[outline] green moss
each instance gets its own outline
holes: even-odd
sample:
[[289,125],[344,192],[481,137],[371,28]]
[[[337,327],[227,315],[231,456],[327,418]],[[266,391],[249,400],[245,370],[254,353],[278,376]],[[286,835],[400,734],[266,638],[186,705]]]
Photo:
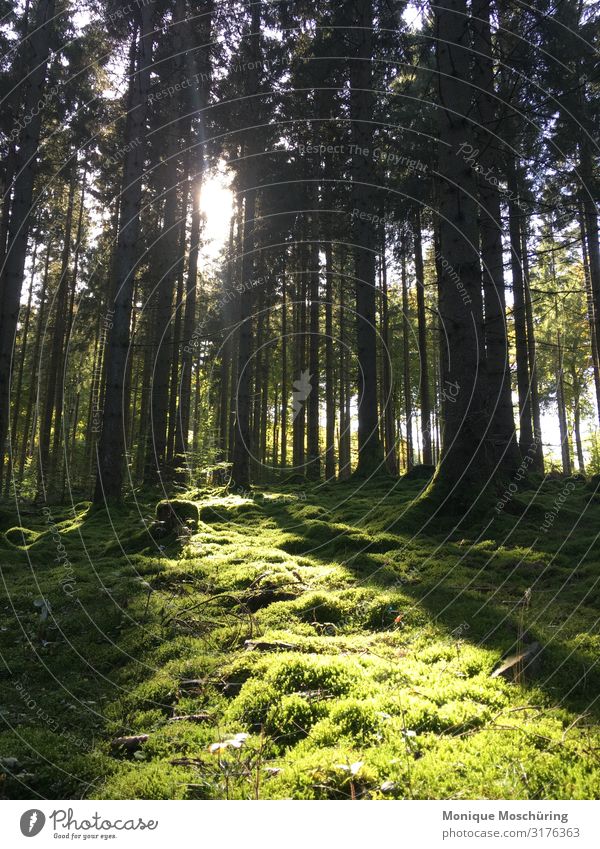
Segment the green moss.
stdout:
[[[577,480],[568,505],[545,535],[539,534],[539,511],[521,509],[534,496],[543,516],[565,481],[545,481],[538,492],[523,488],[517,521],[504,510],[480,536],[476,528],[441,537],[437,528],[402,530],[401,518],[426,478],[394,483],[381,479],[357,489],[351,481],[297,494],[291,487],[244,495],[210,488],[178,497],[201,522],[182,545],[176,534],[154,541],[148,534],[157,495],[145,491],[142,507],[132,504],[110,511],[90,510],[88,504],[52,507],[53,535],[40,510],[22,511],[25,529],[4,518],[0,560],[12,611],[0,636],[0,651],[10,660],[11,676],[3,672],[3,715],[7,729],[0,734],[0,758],[17,759],[14,771],[0,766],[2,794],[11,798],[228,798],[265,798],[592,798],[600,782],[598,713],[591,703],[599,689],[597,618],[599,559],[593,544],[600,506],[589,503],[589,487]],[[536,638],[544,647],[536,672],[517,685],[489,675],[501,659],[520,642]],[[147,733],[148,741],[128,756],[112,752],[112,738]],[[590,517],[577,535],[568,534],[571,512]],[[247,734],[238,747],[208,748],[241,732]],[[49,602],[53,618],[41,623],[39,597]],[[69,566],[56,560],[58,540],[64,547]]]
[[24,549],[28,548],[31,545],[37,540],[40,534],[30,529],[18,526],[8,529],[4,534],[5,540],[12,546]]

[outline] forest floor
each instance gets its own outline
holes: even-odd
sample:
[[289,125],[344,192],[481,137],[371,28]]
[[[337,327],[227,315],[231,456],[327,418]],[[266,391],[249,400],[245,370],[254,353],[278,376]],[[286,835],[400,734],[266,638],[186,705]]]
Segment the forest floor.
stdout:
[[[0,630],[1,661],[0,798],[418,798],[592,798],[600,792],[599,548],[600,496],[584,481],[568,482],[548,479],[537,488],[521,489],[503,506],[465,529],[437,520],[423,526],[409,509],[424,482],[404,479],[305,488],[281,487],[239,496],[211,488],[186,494],[199,508],[198,528],[153,542],[147,532],[157,499],[146,493],[116,512],[93,511],[85,501],[74,507],[24,508],[15,529],[14,505],[6,503],[1,512],[0,559],[3,581]],[[503,658],[538,641],[542,649],[503,676],[491,677]]]

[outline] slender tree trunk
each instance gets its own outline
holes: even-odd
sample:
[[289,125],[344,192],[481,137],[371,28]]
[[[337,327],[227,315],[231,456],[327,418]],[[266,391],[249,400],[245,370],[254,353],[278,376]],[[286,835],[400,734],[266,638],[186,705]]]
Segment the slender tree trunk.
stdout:
[[[182,334],[184,303],[184,265],[181,258],[178,269],[175,302],[175,318],[173,334],[170,376],[169,406],[167,448],[167,466],[171,466],[172,472],[175,476],[175,444],[177,425],[177,410],[179,394],[180,352],[182,345]],[[185,225],[187,214],[187,188],[184,192],[178,240],[180,258],[185,255],[186,245],[186,238]]]
[[355,473],[368,477],[383,465],[383,448],[380,440],[377,403],[376,267],[375,260],[375,234],[372,223],[367,218],[378,207],[371,188],[375,182],[372,155],[374,147],[373,117],[375,102],[373,75],[373,15],[372,0],[362,0],[352,5],[354,31],[352,38],[356,45],[350,64],[350,115],[352,123],[353,152],[352,159],[352,182],[354,259],[356,284],[356,298],[358,377],[358,466]]
[[[50,446],[53,415],[56,409],[54,424],[55,429],[62,430],[62,402],[63,388],[60,382],[60,367],[65,341],[66,315],[72,233],[72,225],[76,178],[74,169],[70,179],[64,230],[64,238],[56,301],[54,326],[52,332],[52,347],[47,379],[45,400],[40,426],[38,480],[38,494],[45,497],[53,482],[53,472],[58,457],[54,456],[50,462]],[[59,436],[55,441],[58,450]]]
[[32,361],[32,373],[30,381],[29,392],[24,428],[24,434],[19,465],[19,484],[22,480],[27,456],[32,456],[34,448],[36,428],[34,414],[34,404],[39,388],[39,379],[41,342],[44,324],[46,317],[46,296],[48,287],[50,258],[52,245],[50,241],[47,247],[44,268],[35,340]]
[[268,420],[269,398],[271,363],[271,356],[272,346],[270,340],[270,313],[267,311],[265,323],[266,327],[261,373],[260,421],[259,425],[260,441],[260,460],[262,465],[261,470],[263,478],[266,470],[265,467],[268,463],[267,452],[267,440]]
[[[530,385],[530,365],[529,361],[526,319],[522,247],[519,214],[519,209],[512,198],[509,203],[509,226],[513,291],[513,308],[515,335],[517,382],[519,402],[519,442],[521,453],[525,456],[530,452],[534,439],[532,420]],[[513,170],[509,169],[508,187],[513,199],[517,194],[517,180]]]
[[[250,484],[249,458],[252,450],[250,424],[251,406],[253,331],[253,292],[251,284],[254,268],[254,261],[257,201],[257,175],[255,154],[259,143],[256,131],[252,131],[247,138],[244,167],[245,177],[243,188],[244,194],[244,224],[241,269],[243,290],[241,297],[241,319],[239,335],[236,418],[231,479],[232,485],[246,489]],[[261,58],[261,2],[250,3],[251,25],[249,39],[250,54],[253,61],[246,75],[246,94],[252,109],[256,108],[254,95],[259,91],[258,70]]]
[[54,0],[39,0],[34,25],[28,40],[29,54],[26,66],[28,72],[22,83],[23,89],[22,95],[24,114],[31,119],[22,131],[19,140],[19,152],[13,185],[7,252],[3,264],[0,285],[0,489],[2,484],[7,434],[10,416],[10,382],[14,343],[20,309],[20,303],[31,218],[37,152],[39,143],[43,110],[38,107],[43,100],[54,13]]
[[178,217],[177,164],[178,141],[174,130],[175,126],[171,120],[165,145],[166,157],[163,174],[163,187],[165,199],[162,232],[155,246],[159,278],[156,288],[156,299],[154,329],[154,347],[155,357],[153,365],[151,403],[151,436],[147,448],[145,483],[154,484],[163,478],[166,472],[170,369],[170,361],[172,353],[172,330],[174,285],[180,259],[177,255]]
[[[204,110],[208,101],[209,83],[199,83],[190,88],[190,104],[195,114],[194,148],[188,155],[188,177],[191,200],[190,242],[185,290],[185,310],[183,324],[183,343],[181,353],[181,366],[180,389],[176,419],[175,444],[175,467],[182,470],[176,473],[176,477],[181,483],[185,478],[186,456],[189,444],[193,358],[194,349],[193,338],[196,319],[196,298],[199,250],[201,234],[200,195],[204,171],[204,145],[205,141]],[[186,50],[184,57],[186,71],[191,78],[206,80],[210,79],[211,65],[208,50],[202,53],[203,62],[199,61],[186,23],[187,5],[183,0],[177,0],[177,13],[179,20],[183,21],[182,37]],[[205,45],[211,42],[212,22],[212,3],[208,3],[204,19]],[[189,174],[190,162],[196,173]],[[198,67],[205,76],[198,77]],[[230,243],[230,258],[232,252]]]
[[426,465],[433,465],[431,442],[431,412],[427,342],[427,334],[425,300],[424,272],[422,250],[421,223],[420,211],[417,207],[415,212],[414,227],[414,248],[417,302],[419,362],[420,366],[420,410],[422,445],[422,462]]
[[571,364],[571,378],[574,394],[573,417],[573,427],[579,472],[583,475],[586,473],[581,432],[581,399],[579,389],[579,382],[574,364]]
[[345,247],[341,246],[340,251],[339,301],[340,349],[340,370],[339,374],[340,390],[339,459],[339,479],[347,479],[351,473],[351,420],[350,415],[351,403],[349,364],[348,322],[346,314],[346,258]]
[[120,224],[116,248],[115,277],[112,328],[106,353],[106,380],[101,434],[98,449],[98,470],[94,498],[97,504],[120,498],[123,473],[126,412],[123,396],[130,339],[130,327],[135,270],[137,262],[147,109],[152,53],[152,6],[148,4],[140,8],[141,24],[138,40],[136,71],[130,78],[130,102],[125,135],[128,145],[125,161],[120,206]]
[[326,425],[325,476],[325,480],[333,480],[335,476],[335,398],[334,365],[333,318],[333,250],[331,241],[327,240],[325,247],[325,273],[326,279],[325,302],[325,359]]
[[[235,394],[237,387],[239,355],[239,329],[241,318],[241,294],[235,298],[232,304],[232,320],[237,331],[231,334],[231,377],[230,410],[228,444],[229,448],[228,457],[229,461],[233,462],[233,455],[237,414],[237,399]],[[234,266],[232,270],[233,278],[237,284],[241,284],[241,260],[243,243],[242,236],[242,210],[236,202],[236,213],[233,218],[237,221],[236,230],[236,249],[232,255],[235,259]]]
[[594,185],[594,172],[589,140],[585,136],[580,146],[581,166],[582,203],[585,234],[585,242],[587,250],[590,286],[592,297],[596,348],[600,350],[600,254],[597,205],[596,200],[590,192],[590,187]]
[[288,416],[288,317],[286,268],[285,257],[282,275],[282,316],[281,320],[282,336],[282,372],[281,395],[281,465],[285,471],[287,464],[287,438]]
[[307,476],[312,479],[318,479],[320,475],[320,459],[319,438],[320,426],[319,417],[320,395],[320,374],[319,351],[320,345],[319,310],[320,306],[319,293],[319,245],[316,241],[317,231],[313,225],[311,232],[309,283],[310,320],[309,333],[309,371],[310,393],[307,399]]
[[[5,495],[9,495],[11,477],[16,485],[14,478],[14,459],[18,452],[19,440],[18,425],[21,413],[21,402],[24,368],[28,349],[29,333],[32,306],[33,286],[35,276],[38,241],[34,243],[28,298],[25,315],[25,320],[21,335],[21,347],[14,405],[13,418],[10,432],[12,445],[9,458],[11,474],[6,474]],[[27,432],[25,429],[20,435],[23,444],[27,443]],[[30,380],[34,383],[33,371],[35,364],[34,362]]]
[[541,412],[539,396],[537,369],[537,355],[533,314],[533,308],[529,278],[529,268],[527,236],[524,225],[521,229],[521,252],[525,306],[528,360],[530,368],[529,372],[531,396],[531,406],[535,446],[534,447],[534,461],[531,468],[538,473],[544,474],[544,460],[541,421]]
[[585,225],[585,215],[583,205],[581,205],[579,218],[581,239],[582,243],[582,253],[586,290],[587,312],[590,334],[593,373],[597,414],[598,421],[600,422],[600,359],[598,347],[598,337],[596,331],[596,319],[588,251],[587,248],[587,235]]
[[[255,337],[255,354],[253,362],[254,391],[252,396],[251,411],[251,441],[253,446],[252,459],[255,471],[253,477],[258,481],[261,477],[261,470],[262,459],[260,451],[261,439],[260,425],[261,421],[260,413],[263,388],[262,378],[263,374],[263,363],[265,354],[264,345],[264,324],[265,320],[264,301],[264,291],[261,286],[256,306]],[[257,278],[262,278],[262,268],[257,270]]]
[[382,289],[381,332],[383,344],[382,381],[383,408],[385,459],[388,472],[393,476],[398,476],[398,462],[396,449],[395,426],[395,393],[392,376],[392,358],[391,341],[389,325],[389,308],[387,262],[386,257],[386,236],[384,227],[382,232],[381,263],[381,277]]
[[305,437],[307,380],[306,358],[306,334],[307,330],[306,313],[306,300],[307,294],[306,271],[308,264],[308,259],[306,241],[306,233],[304,230],[302,242],[297,246],[296,257],[296,293],[294,306],[295,310],[294,359],[295,365],[293,387],[293,461],[296,475],[304,476],[305,452]]
[[402,307],[403,319],[403,376],[404,408],[406,423],[406,457],[405,468],[408,473],[413,467],[414,463],[413,440],[413,422],[412,395],[410,371],[410,325],[407,272],[406,267],[406,246],[403,240],[401,262]]
[[[560,328],[557,332],[557,341],[556,354],[557,358],[556,367],[557,397],[557,401],[561,446],[562,466],[564,475],[570,476],[572,471],[567,418],[564,385],[564,370],[563,361],[562,338]],[[558,326],[558,308],[555,313]]]

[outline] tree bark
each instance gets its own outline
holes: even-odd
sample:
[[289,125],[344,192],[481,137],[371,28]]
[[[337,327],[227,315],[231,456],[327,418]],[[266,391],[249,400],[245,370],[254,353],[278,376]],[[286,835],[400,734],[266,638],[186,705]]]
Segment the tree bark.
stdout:
[[410,372],[410,325],[407,272],[406,267],[406,242],[403,238],[401,250],[401,277],[402,295],[403,333],[402,337],[403,345],[403,380],[404,410],[406,422],[406,457],[405,468],[408,473],[414,466],[412,415],[413,417],[411,379]]
[[[490,433],[490,445],[495,446],[496,460],[515,470],[519,462],[519,458],[512,404],[503,259],[501,208],[498,188],[487,176],[478,173],[479,223],[485,309],[485,331],[488,410],[494,425]],[[472,9],[473,49],[475,58],[474,83],[477,87],[476,100],[478,129],[479,163],[485,172],[493,171],[498,158],[497,135],[499,126],[491,46],[492,40],[490,23],[491,13],[491,0],[474,0]]]
[[320,465],[319,434],[320,430],[319,413],[320,391],[320,369],[319,354],[320,344],[319,311],[320,307],[319,290],[319,246],[316,240],[317,229],[313,220],[311,230],[309,282],[309,370],[310,392],[307,399],[307,460],[306,471],[309,478],[315,480],[320,477]]
[[474,199],[476,191],[474,177],[458,153],[461,143],[472,142],[470,66],[470,47],[466,0],[442,0],[435,10],[435,26],[439,97],[439,123],[440,141],[438,157],[440,175],[439,200],[439,233],[442,271],[439,283],[441,320],[447,333],[450,354],[443,365],[444,427],[441,463],[434,479],[434,488],[452,489],[460,483],[482,485],[488,480],[493,468],[493,455],[487,441],[488,427],[494,428],[494,422],[488,422],[485,401],[485,357],[478,227]]
[[508,185],[511,197],[508,203],[509,209],[509,226],[513,297],[513,311],[515,334],[517,385],[519,402],[519,444],[523,457],[531,451],[534,441],[532,418],[530,384],[530,369],[527,334],[522,247],[519,210],[513,198],[518,197],[518,183],[512,166],[509,170]]
[[[50,458],[50,446],[53,415],[56,408],[57,414],[54,424],[55,429],[62,429],[62,387],[59,379],[61,371],[60,367],[65,341],[67,299],[69,278],[69,265],[71,249],[73,212],[76,182],[76,175],[74,167],[70,174],[67,205],[64,228],[64,237],[56,301],[54,325],[52,331],[52,346],[46,384],[46,393],[40,425],[38,479],[38,495],[45,498],[52,481],[56,457]],[[58,438],[55,445],[58,449]]]
[[29,54],[26,66],[28,73],[23,82],[23,92],[24,114],[31,119],[21,132],[13,188],[13,195],[8,232],[8,244],[0,284],[0,485],[1,489],[10,413],[10,383],[14,343],[20,309],[20,301],[24,275],[28,236],[30,231],[34,182],[43,110],[38,106],[43,100],[55,5],[54,0],[39,0],[32,32],[28,38]]
[[[254,262],[257,198],[256,148],[258,143],[256,131],[249,135],[245,152],[244,211],[243,249],[241,262],[242,276],[241,315],[239,336],[236,415],[231,482],[234,487],[247,489],[250,485],[249,459],[252,448],[250,427],[252,371],[253,331],[253,299],[252,281]],[[258,68],[261,56],[261,2],[251,3],[250,51],[252,62],[246,76],[247,84],[245,93],[255,109],[255,95],[259,88]]]
[[377,207],[372,188],[375,182],[373,171],[373,157],[374,143],[373,120],[375,101],[372,69],[373,57],[373,13],[372,0],[363,0],[353,5],[353,41],[350,66],[350,113],[353,145],[352,164],[353,236],[356,286],[356,322],[358,369],[358,465],[355,473],[361,476],[370,476],[383,465],[383,448],[380,440],[377,401],[376,264],[376,238],[372,223],[367,218]]
[[427,345],[427,334],[425,300],[424,272],[422,250],[421,221],[420,211],[417,207],[414,218],[414,252],[417,299],[418,339],[420,374],[420,410],[422,445],[422,462],[426,465],[433,465],[431,442],[431,410],[429,377],[429,367]]
[[325,300],[325,360],[326,424],[325,475],[325,480],[333,480],[335,476],[335,399],[334,366],[333,315],[333,250],[332,243],[328,240],[325,245],[325,275],[326,279]]
[[98,504],[120,498],[123,475],[127,399],[123,398],[130,341],[130,325],[138,247],[148,97],[152,56],[152,5],[146,4],[140,8],[141,25],[139,30],[135,73],[130,77],[130,108],[128,112],[125,136],[128,148],[125,158],[120,208],[120,223],[116,248],[115,275],[112,327],[106,352],[106,376],[101,433],[97,457],[98,463],[94,502]]

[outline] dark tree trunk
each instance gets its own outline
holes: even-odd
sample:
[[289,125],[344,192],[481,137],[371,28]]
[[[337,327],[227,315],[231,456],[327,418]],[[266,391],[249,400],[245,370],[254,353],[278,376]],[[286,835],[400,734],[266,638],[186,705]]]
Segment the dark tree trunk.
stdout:
[[319,421],[320,387],[319,336],[319,311],[320,307],[319,292],[319,246],[316,240],[316,227],[312,226],[311,230],[310,267],[308,274],[309,282],[310,323],[309,328],[309,374],[310,392],[307,399],[307,476],[312,479],[320,478]]
[[593,166],[589,140],[584,135],[584,139],[580,146],[581,166],[582,203],[585,237],[585,246],[587,250],[587,256],[593,313],[595,342],[597,350],[600,349],[600,255],[598,221],[598,213],[596,200],[590,192],[590,186],[594,185]]
[[165,163],[162,167],[163,173],[164,210],[162,231],[155,245],[158,280],[156,287],[156,300],[154,312],[154,360],[153,364],[150,420],[151,438],[147,443],[146,469],[144,479],[145,483],[154,484],[165,477],[166,472],[170,374],[171,370],[173,302],[175,282],[180,261],[177,249],[179,227],[178,220],[179,206],[177,164],[178,145],[173,114],[169,112],[170,121],[167,129],[165,143]]
[[303,476],[305,460],[306,390],[307,375],[306,362],[306,334],[307,330],[306,309],[307,284],[306,280],[307,258],[307,248],[305,239],[297,246],[296,257],[296,293],[294,305],[295,319],[294,344],[294,362],[295,366],[293,378],[293,465],[295,469],[295,474]]
[[32,456],[34,448],[36,427],[35,423],[34,404],[39,388],[39,380],[41,343],[44,324],[46,319],[46,298],[48,286],[49,268],[52,243],[49,242],[46,251],[40,301],[32,361],[32,373],[30,381],[28,398],[20,456],[18,479],[22,482],[27,456]]
[[[11,447],[8,459],[10,464],[8,468],[11,473],[6,475],[5,490],[5,495],[9,494],[11,478],[16,486],[14,473],[15,463],[15,457],[18,453],[19,441],[19,436],[23,443],[27,443],[27,430],[20,434],[18,427],[21,416],[21,403],[24,369],[28,348],[29,334],[32,306],[33,288],[36,266],[38,243],[36,238],[33,252],[31,272],[25,316],[25,320],[21,334],[21,346],[14,404],[13,416],[10,434],[11,440]],[[34,383],[34,376],[35,363],[32,362],[31,383]]]
[[[534,440],[531,404],[530,381],[530,369],[527,334],[522,246],[519,215],[520,211],[512,198],[509,202],[509,226],[513,291],[513,309],[515,333],[517,384],[519,403],[519,442],[521,453],[525,456],[531,451]],[[508,185],[512,197],[517,197],[517,182],[514,171],[510,170]]]
[[[478,182],[480,239],[485,309],[486,366],[488,387],[488,413],[493,422],[488,439],[496,454],[496,460],[508,467],[516,468],[519,460],[512,403],[503,265],[502,227],[499,191],[489,178],[479,175]],[[473,49],[475,56],[474,82],[477,87],[476,95],[479,163],[486,172],[493,171],[499,156],[497,141],[498,127],[497,105],[491,49],[492,40],[490,24],[491,10],[490,0],[474,0],[472,11]]]
[[544,474],[544,461],[541,422],[541,414],[538,385],[537,368],[537,357],[534,322],[533,317],[533,307],[529,279],[529,269],[527,235],[524,225],[521,229],[521,250],[525,304],[528,358],[530,369],[529,373],[531,392],[531,404],[534,438],[534,460],[531,468],[538,473]]
[[325,301],[325,377],[326,409],[326,438],[325,461],[325,480],[331,480],[335,478],[335,399],[334,366],[333,321],[333,251],[331,241],[327,241],[325,247],[325,272],[326,278]]
[[384,426],[384,437],[385,459],[387,470],[393,476],[398,476],[398,462],[396,450],[395,425],[395,393],[392,376],[393,372],[390,330],[389,325],[389,311],[388,282],[386,252],[386,236],[383,228],[381,242],[381,276],[382,300],[381,317],[382,357],[382,411]]
[[573,427],[578,465],[579,472],[585,476],[585,465],[581,432],[581,398],[579,388],[579,382],[574,364],[571,364],[571,380],[573,388],[574,397],[573,410]]
[[[249,458],[252,450],[250,425],[251,403],[253,336],[253,290],[251,285],[254,268],[254,261],[257,200],[257,175],[255,154],[259,143],[256,131],[252,131],[247,140],[244,165],[244,216],[243,247],[241,264],[242,286],[238,357],[236,412],[231,482],[235,487],[248,488],[250,484]],[[246,75],[246,95],[252,108],[256,108],[254,95],[259,91],[258,69],[261,56],[261,3],[250,3],[251,23],[249,41],[252,63]],[[252,123],[248,114],[248,124]]]
[[[45,497],[49,488],[52,484],[53,470],[57,459],[54,455],[50,463],[50,446],[53,415],[56,408],[57,413],[54,425],[55,429],[62,429],[62,398],[63,388],[59,380],[61,371],[60,364],[62,359],[65,339],[67,300],[69,277],[69,265],[71,249],[73,211],[76,183],[76,175],[73,169],[70,179],[64,230],[64,239],[62,252],[60,273],[56,297],[55,318],[52,333],[52,347],[46,383],[46,393],[40,427],[38,479],[38,494]],[[54,441],[58,448],[58,438]]]
[[284,265],[282,275],[282,316],[281,320],[282,336],[282,372],[281,395],[281,466],[285,469],[287,465],[287,437],[288,415],[288,325],[287,284],[286,275],[287,269],[284,259]]
[[[193,337],[196,320],[196,297],[200,240],[201,235],[200,194],[204,170],[204,110],[208,101],[209,85],[199,83],[190,89],[190,104],[195,113],[194,147],[187,157],[189,189],[191,200],[190,241],[185,292],[185,310],[183,324],[183,344],[181,350],[181,367],[180,384],[176,422],[174,458],[177,479],[181,482],[185,479],[185,468],[189,443],[194,343]],[[208,79],[211,71],[210,58],[206,51],[203,55],[204,62],[199,61],[187,27],[184,22],[182,30],[182,39],[187,49],[184,56],[185,68],[191,78]],[[205,35],[204,44],[210,43],[212,28],[212,16],[207,12],[203,18]],[[181,0],[177,0],[178,19],[185,21],[188,5]],[[200,66],[205,77],[196,77]],[[208,9],[212,12],[212,4],[208,3]],[[196,172],[189,173],[190,165]],[[230,245],[230,258],[232,253]]]
[[2,483],[7,434],[10,416],[10,381],[14,343],[20,309],[20,303],[31,218],[34,183],[43,109],[38,106],[43,100],[55,5],[53,0],[39,0],[34,25],[28,40],[29,54],[25,64],[27,75],[23,81],[22,97],[24,114],[31,118],[22,131],[19,141],[19,148],[12,191],[12,202],[8,233],[8,243],[0,284],[0,488]]
[[406,457],[405,468],[407,472],[411,470],[414,464],[412,415],[413,417],[411,380],[410,373],[410,324],[407,275],[406,268],[406,244],[404,240],[402,245],[401,266],[402,305],[403,321],[403,380],[404,410],[406,422]]
[[339,302],[340,346],[340,370],[339,374],[340,390],[339,451],[339,479],[347,479],[351,472],[351,435],[350,431],[351,423],[350,413],[351,407],[350,375],[349,371],[350,365],[348,331],[348,323],[346,301],[346,255],[345,246],[340,247]]
[[[558,410],[559,428],[561,444],[561,453],[563,474],[570,476],[572,472],[568,428],[565,397],[563,355],[561,331],[557,330],[556,359],[557,406]],[[556,319],[558,325],[558,309],[556,309]]]
[[373,119],[375,100],[372,68],[373,60],[373,15],[372,0],[363,0],[353,5],[352,49],[350,67],[350,111],[353,147],[352,166],[353,239],[356,286],[356,301],[358,376],[358,465],[355,473],[368,477],[383,465],[383,448],[380,440],[377,401],[376,262],[376,236],[372,222],[366,218],[378,208],[372,187],[375,182],[373,171],[374,128]]
[[443,381],[444,403],[444,430],[441,462],[433,486],[452,489],[462,482],[480,485],[488,480],[493,467],[493,455],[486,441],[489,427],[494,430],[494,422],[488,422],[485,403],[485,351],[483,343],[482,283],[478,250],[479,235],[474,200],[476,189],[473,175],[456,152],[462,143],[471,141],[472,127],[470,120],[471,104],[469,27],[465,0],[442,0],[435,10],[435,28],[438,74],[440,143],[438,151],[440,177],[439,196],[439,233],[442,271],[439,283],[441,320],[447,334],[449,354],[444,364]]
[[152,6],[144,5],[140,9],[141,24],[138,40],[136,63],[137,72],[130,77],[130,108],[127,115],[126,136],[128,148],[125,158],[120,208],[120,225],[117,239],[112,327],[106,352],[106,375],[101,434],[98,449],[98,470],[94,498],[96,504],[120,498],[123,475],[124,453],[124,439],[127,403],[123,398],[130,341],[130,327],[135,270],[137,261],[146,128],[146,117],[152,55]]
[[600,422],[600,359],[598,347],[598,336],[596,330],[597,325],[596,320],[596,309],[594,303],[594,297],[592,284],[588,250],[587,247],[587,235],[585,223],[585,211],[582,203],[580,210],[579,220],[582,245],[582,253],[586,290],[587,312],[588,320],[590,331],[590,336],[596,405],[598,422]]
[[[175,301],[175,319],[173,333],[170,369],[169,410],[168,419],[167,454],[167,463],[175,476],[175,447],[177,424],[177,410],[179,393],[180,355],[182,344],[182,333],[184,302],[184,269],[183,262],[179,260]],[[187,210],[187,196],[182,206],[182,219],[179,225],[179,256],[184,257],[186,248],[185,225]]]
[[427,465],[432,465],[433,461],[431,443],[431,411],[427,341],[424,274],[422,250],[421,223],[420,211],[417,207],[414,218],[414,252],[417,299],[418,339],[420,374],[420,409],[422,445],[422,462]]

